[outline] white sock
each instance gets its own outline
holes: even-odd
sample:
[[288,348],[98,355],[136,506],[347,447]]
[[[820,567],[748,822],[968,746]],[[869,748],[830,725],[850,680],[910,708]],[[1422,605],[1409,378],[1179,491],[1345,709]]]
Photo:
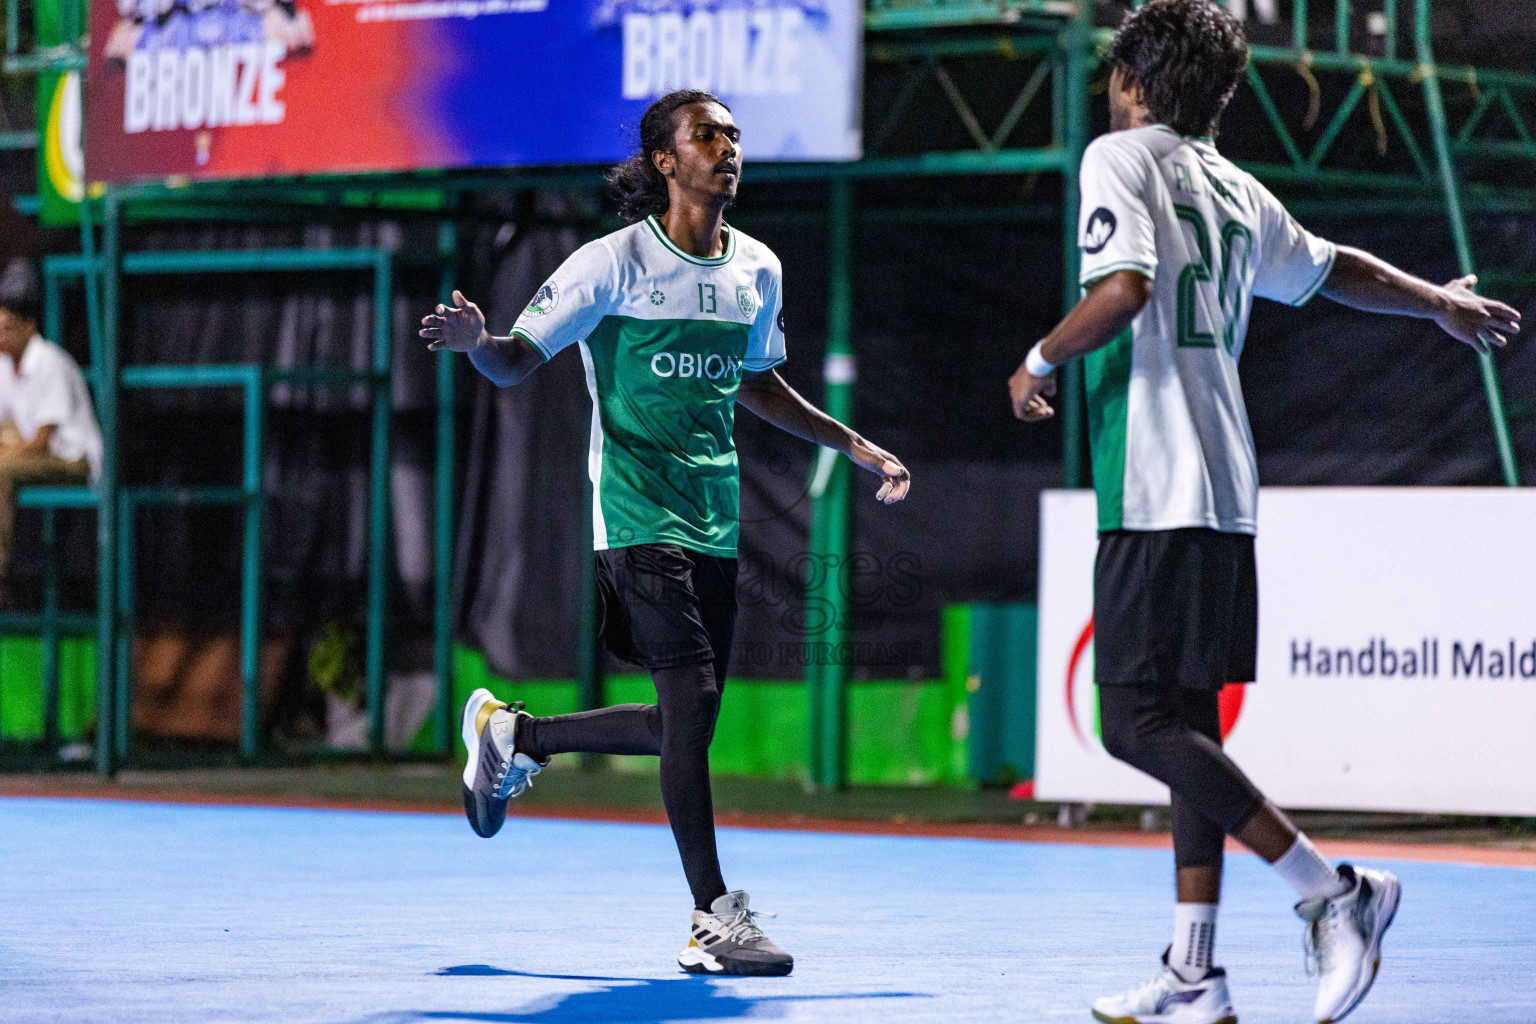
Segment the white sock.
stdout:
[[1169,965],[1185,982],[1192,983],[1198,981],[1206,975],[1213,965],[1213,952],[1218,904],[1178,902],[1176,906],[1173,940],[1169,956]]
[[1298,833],[1296,840],[1283,856],[1271,865],[1277,872],[1292,887],[1303,900],[1334,897],[1342,894],[1348,890],[1348,885],[1329,862],[1323,858],[1305,834]]

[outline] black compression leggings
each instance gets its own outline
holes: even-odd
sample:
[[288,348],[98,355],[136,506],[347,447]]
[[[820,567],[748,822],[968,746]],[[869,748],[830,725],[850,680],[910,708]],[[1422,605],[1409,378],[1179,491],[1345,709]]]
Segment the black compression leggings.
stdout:
[[1110,754],[1168,785],[1171,793],[1171,827],[1178,868],[1220,865],[1226,835],[1239,834],[1264,804],[1264,797],[1222,749],[1217,691],[1149,684],[1134,686],[1113,685],[1099,687],[1100,714],[1104,746]]
[[651,671],[659,701],[655,705],[627,704],[566,715],[532,719],[527,736],[518,736],[518,746],[540,759],[553,754],[571,752],[659,756],[662,797],[697,909],[708,911],[713,901],[726,893],[717,854],[707,756],[721,702],[715,664],[705,661]]

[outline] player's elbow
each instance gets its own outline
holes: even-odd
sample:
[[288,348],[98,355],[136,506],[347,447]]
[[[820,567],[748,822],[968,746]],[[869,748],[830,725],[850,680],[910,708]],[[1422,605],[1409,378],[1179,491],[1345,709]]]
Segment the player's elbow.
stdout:
[[1112,275],[1103,283],[1111,289],[1111,293],[1125,314],[1135,316],[1151,301],[1154,282],[1144,274],[1131,270],[1123,270]]

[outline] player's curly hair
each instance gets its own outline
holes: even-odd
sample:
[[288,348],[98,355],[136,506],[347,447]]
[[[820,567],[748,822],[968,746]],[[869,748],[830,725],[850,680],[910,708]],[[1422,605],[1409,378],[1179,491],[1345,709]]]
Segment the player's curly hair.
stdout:
[[711,102],[730,110],[719,98],[708,92],[696,90],[678,90],[670,93],[653,102],[642,116],[639,127],[640,147],[635,154],[610,168],[606,176],[609,194],[618,202],[620,215],[631,224],[650,215],[664,213],[670,205],[665,177],[655,167],[652,156],[656,152],[674,153],[676,125],[674,117],[677,110],[689,104]]
[[1124,18],[1111,45],[1107,62],[1140,88],[1151,118],[1185,136],[1214,136],[1219,118],[1232,97],[1249,61],[1249,48],[1241,22],[1210,0],[1152,0]]

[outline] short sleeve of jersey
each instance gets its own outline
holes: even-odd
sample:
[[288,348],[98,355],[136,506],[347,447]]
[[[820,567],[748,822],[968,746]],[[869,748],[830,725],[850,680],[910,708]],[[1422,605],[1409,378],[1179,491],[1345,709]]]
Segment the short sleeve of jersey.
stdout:
[[1335,245],[1310,233],[1297,222],[1277,199],[1263,186],[1255,183],[1259,210],[1260,237],[1256,249],[1259,257],[1253,291],[1255,295],[1294,306],[1304,305],[1321,289],[1331,272],[1337,253]]
[[1080,177],[1081,203],[1079,236],[1082,253],[1080,283],[1086,285],[1121,270],[1134,270],[1154,279],[1158,262],[1153,220],[1147,204],[1153,170],[1147,157],[1138,147],[1111,134],[1097,139],[1085,150]]
[[776,259],[760,274],[761,306],[751,328],[743,368],[750,372],[765,372],[785,362],[787,358],[783,325],[782,296],[782,273],[781,266]]
[[546,360],[570,345],[585,339],[614,305],[617,288],[617,264],[611,249],[601,238],[585,244],[571,255],[541,287],[518,318],[512,332],[533,345]]

